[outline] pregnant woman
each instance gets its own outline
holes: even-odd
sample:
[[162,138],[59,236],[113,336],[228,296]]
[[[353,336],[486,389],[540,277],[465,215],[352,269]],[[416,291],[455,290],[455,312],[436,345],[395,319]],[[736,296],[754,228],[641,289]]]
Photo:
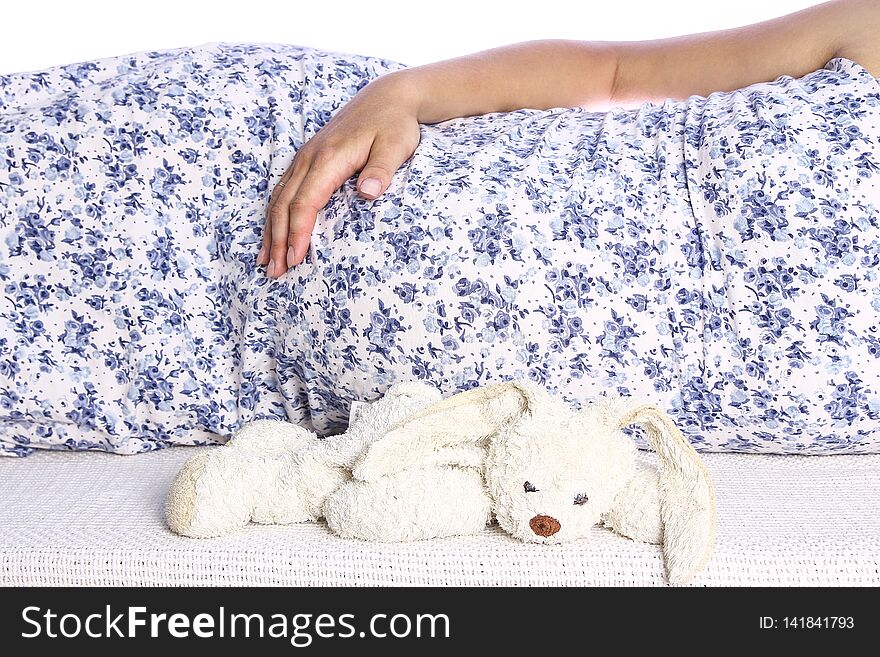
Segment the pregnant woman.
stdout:
[[608,391],[645,396],[668,411],[697,449],[785,453],[874,452],[880,450],[880,225],[880,6],[868,0],[836,0],[778,19],[732,30],[645,42],[532,41],[419,67],[289,45],[224,43],[129,55],[0,78],[0,454],[24,456],[36,449],[96,449],[128,454],[174,445],[220,442],[250,420],[287,419],[327,436],[345,429],[352,400],[376,400],[396,381],[423,379],[447,394],[516,377],[532,378],[574,405]]

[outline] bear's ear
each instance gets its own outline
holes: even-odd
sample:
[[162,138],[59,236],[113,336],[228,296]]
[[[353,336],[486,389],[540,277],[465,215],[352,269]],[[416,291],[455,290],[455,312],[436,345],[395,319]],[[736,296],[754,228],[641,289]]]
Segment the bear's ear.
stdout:
[[638,505],[644,501],[645,509],[636,509],[631,513],[656,513],[657,500],[663,529],[663,545],[668,581],[673,584],[686,583],[704,566],[711,556],[714,541],[716,517],[714,490],[710,476],[699,456],[672,420],[661,408],[648,404],[638,404],[622,413],[617,422],[619,429],[635,422],[643,428],[648,442],[657,453],[659,465],[656,478],[643,476],[640,481],[644,486],[657,486],[657,492],[645,490],[641,494],[627,496],[628,503]]
[[502,424],[520,416],[529,406],[530,393],[525,391],[517,380],[469,389],[441,400],[419,411],[394,425],[386,434],[367,449],[353,468],[353,477],[363,480],[372,480],[407,469],[444,463],[466,465],[478,465],[482,463],[486,441],[496,434]]

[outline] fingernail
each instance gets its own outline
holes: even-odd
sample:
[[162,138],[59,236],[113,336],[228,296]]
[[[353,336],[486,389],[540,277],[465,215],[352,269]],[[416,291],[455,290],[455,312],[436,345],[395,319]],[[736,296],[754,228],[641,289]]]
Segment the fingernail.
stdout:
[[270,259],[268,266],[267,273],[270,277],[274,276],[275,264],[274,259]]
[[295,254],[293,246],[289,246],[287,254],[287,263],[288,267],[293,267],[295,260]]
[[265,246],[262,246],[257,256],[256,261],[258,264],[261,263],[266,251]]
[[376,196],[380,193],[381,187],[381,181],[374,178],[367,178],[361,183],[360,190],[363,193],[372,196]]

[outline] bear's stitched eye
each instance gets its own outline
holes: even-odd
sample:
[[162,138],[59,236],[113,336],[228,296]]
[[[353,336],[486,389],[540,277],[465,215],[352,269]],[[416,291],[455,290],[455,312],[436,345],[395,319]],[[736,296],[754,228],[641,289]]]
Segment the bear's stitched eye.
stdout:
[[589,498],[586,494],[580,493],[575,496],[574,501],[574,505],[582,505],[588,502]]
[[528,481],[525,481],[523,487],[525,492],[538,492],[538,489],[532,484]]

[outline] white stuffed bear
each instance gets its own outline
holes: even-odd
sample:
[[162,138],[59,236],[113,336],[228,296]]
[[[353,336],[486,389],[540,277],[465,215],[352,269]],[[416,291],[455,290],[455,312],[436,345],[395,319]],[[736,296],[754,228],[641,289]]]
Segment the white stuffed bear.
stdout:
[[[699,457],[669,417],[660,408],[630,397],[599,397],[577,412],[532,381],[517,379],[479,387],[442,399],[438,390],[422,382],[394,384],[382,399],[360,408],[346,433],[321,440],[302,427],[279,421],[257,421],[243,428],[225,446],[196,455],[183,466],[168,493],[167,520],[173,532],[192,537],[215,537],[252,522],[286,524],[325,518],[331,530],[342,536],[377,541],[404,541],[480,532],[493,517],[509,534],[528,542],[555,543],[588,537],[593,526],[599,523],[635,540],[663,544],[669,582],[685,583],[708,562],[714,541],[715,505],[712,482]],[[637,468],[635,444],[620,430],[633,423],[640,425],[659,458],[657,471]]]

